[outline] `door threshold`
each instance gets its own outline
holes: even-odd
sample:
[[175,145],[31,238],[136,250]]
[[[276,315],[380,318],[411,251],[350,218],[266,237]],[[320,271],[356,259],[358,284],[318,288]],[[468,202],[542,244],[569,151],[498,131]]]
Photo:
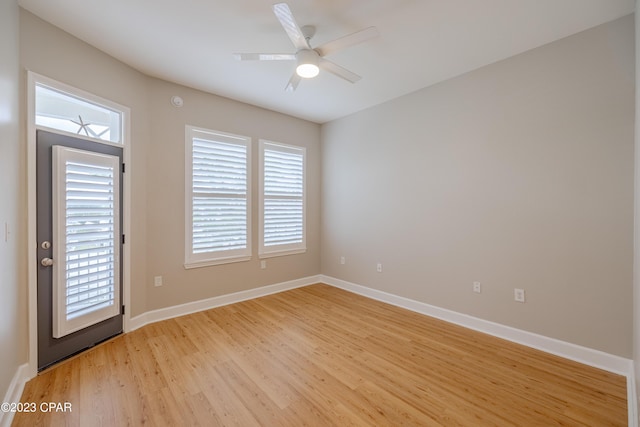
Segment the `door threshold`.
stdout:
[[119,337],[123,335],[122,331],[117,334],[97,342],[78,351],[63,358],[43,367],[38,369],[37,375],[43,374],[59,366],[80,356],[85,352],[106,343]]

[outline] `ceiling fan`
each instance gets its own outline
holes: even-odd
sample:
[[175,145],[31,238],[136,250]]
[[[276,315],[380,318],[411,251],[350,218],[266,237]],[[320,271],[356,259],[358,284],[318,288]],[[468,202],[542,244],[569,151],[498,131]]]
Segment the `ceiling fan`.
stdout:
[[286,3],[278,3],[273,5],[274,13],[290,39],[297,50],[296,54],[282,53],[239,53],[233,54],[237,60],[259,60],[263,61],[282,60],[297,61],[296,69],[284,90],[294,91],[297,87],[302,78],[312,78],[318,75],[321,68],[352,83],[357,82],[362,77],[324,58],[327,55],[378,36],[378,30],[374,27],[370,27],[326,43],[313,49],[309,42],[315,33],[315,27],[310,25],[299,27],[295,20],[291,11]]

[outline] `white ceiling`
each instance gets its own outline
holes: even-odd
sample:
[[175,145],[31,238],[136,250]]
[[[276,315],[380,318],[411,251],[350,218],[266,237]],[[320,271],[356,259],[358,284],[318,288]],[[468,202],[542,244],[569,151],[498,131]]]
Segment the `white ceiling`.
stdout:
[[332,55],[327,58],[364,77],[354,85],[325,72],[313,80],[303,80],[293,94],[283,91],[294,69],[293,62],[238,62],[232,57],[235,52],[294,52],[294,48],[270,8],[278,0],[181,0],[19,0],[20,6],[146,74],[163,79],[320,123],[330,121],[592,27],[634,12],[634,0],[287,0],[299,25],[315,24],[317,33],[310,43],[315,46],[369,26],[376,26],[381,34],[378,38]]

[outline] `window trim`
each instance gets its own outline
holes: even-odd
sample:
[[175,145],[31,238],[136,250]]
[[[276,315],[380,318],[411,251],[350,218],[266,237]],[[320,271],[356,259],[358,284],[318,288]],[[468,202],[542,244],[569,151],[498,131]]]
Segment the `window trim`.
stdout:
[[[185,229],[184,250],[185,256],[184,269],[190,269],[246,261],[251,260],[252,250],[252,223],[251,219],[252,213],[252,186],[251,171],[252,167],[251,154],[251,141],[250,137],[186,125],[185,130]],[[246,208],[247,245],[245,249],[224,251],[207,252],[199,254],[194,254],[192,249],[193,203],[193,141],[196,137],[228,143],[245,146],[247,155],[246,160],[247,183]]]
[[[29,71],[29,83],[30,99],[33,103],[29,112],[29,120],[31,120],[35,129],[42,129],[49,132],[83,139],[107,145],[122,147],[126,146],[127,140],[129,137],[129,125],[130,109],[110,100],[104,98],[47,77]],[[36,118],[35,103],[37,86],[45,88],[69,97],[77,99],[110,110],[120,115],[119,141],[115,142],[77,133],[70,132],[36,123]]]
[[[258,222],[259,230],[258,255],[259,259],[306,253],[307,249],[306,243],[307,227],[307,223],[306,219],[307,215],[307,160],[306,147],[276,142],[264,139],[259,139],[259,215]],[[299,154],[302,153],[303,179],[302,210],[302,242],[294,244],[277,245],[265,247],[264,242],[264,203],[265,199],[264,190],[264,153],[266,147],[274,148],[280,151]]]
[[[123,114],[121,127],[122,137],[121,143],[115,144],[102,140],[88,138],[93,142],[109,145],[116,145],[123,148],[123,162],[127,165],[127,169],[136,167],[137,162],[131,159],[131,112],[130,108],[29,70],[25,70],[27,82],[27,121],[26,125],[27,201],[28,214],[27,223],[27,241],[35,243],[37,226],[36,215],[36,193],[35,189],[36,175],[36,131],[40,128],[36,125],[35,114],[35,84],[41,83],[86,99],[115,108]],[[37,263],[29,263],[27,274],[28,287],[29,349],[28,371],[31,376],[37,375],[38,336],[37,323]],[[131,179],[124,178],[123,183],[123,214],[122,231],[127,237],[127,241],[136,234],[131,229],[131,208],[132,202]],[[131,306],[131,252],[128,244],[123,247],[123,286],[122,305]],[[130,332],[132,324],[130,310],[126,310],[123,319],[123,326],[124,332]],[[37,259],[37,245],[30,245],[28,245],[28,259]],[[61,131],[49,130],[54,133],[62,133]],[[72,134],[71,136],[86,138]]]

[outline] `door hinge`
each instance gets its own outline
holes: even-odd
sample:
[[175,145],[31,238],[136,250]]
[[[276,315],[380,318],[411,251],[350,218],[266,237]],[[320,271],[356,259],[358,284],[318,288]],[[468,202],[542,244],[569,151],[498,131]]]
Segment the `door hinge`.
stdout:
[[125,305],[122,305],[121,312],[122,315],[126,314],[125,313]]
[[125,173],[125,163],[122,163],[122,173]]
[[121,241],[124,246],[125,243],[125,236],[123,233]]

